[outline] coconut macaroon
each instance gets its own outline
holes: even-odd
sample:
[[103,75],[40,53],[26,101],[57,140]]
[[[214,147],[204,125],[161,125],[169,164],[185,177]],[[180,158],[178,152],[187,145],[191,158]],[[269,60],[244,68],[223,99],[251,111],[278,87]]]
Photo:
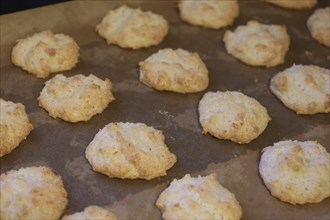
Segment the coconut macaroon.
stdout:
[[117,219],[115,215],[111,212],[105,209],[98,206],[93,205],[85,208],[82,212],[78,212],[70,215],[66,215],[61,219],[64,220],[107,220],[115,220]]
[[192,53],[182,49],[178,49],[174,50],[169,48],[160,50],[146,59],[145,61],[139,63],[140,69],[140,81],[146,85],[160,91],[166,90],[181,93],[192,93],[202,91],[207,88],[209,80],[208,77],[208,71],[206,66],[197,53]]
[[176,156],[169,151],[164,141],[164,136],[162,132],[146,125],[142,123],[110,123],[107,125],[96,134],[93,140],[88,146],[85,153],[87,159],[92,166],[94,171],[102,173],[110,177],[115,177],[125,179],[137,179],[137,178],[149,180],[157,177],[166,175],[166,171],[174,165],[176,161]]
[[278,6],[285,8],[292,9],[298,9],[296,10],[302,9],[306,9],[314,7],[317,3],[317,0],[264,0],[267,2],[275,5]]
[[298,114],[307,114],[326,113],[330,112],[330,70],[316,66],[312,65],[293,65],[292,67],[288,68],[283,71],[276,74],[271,80],[270,85],[270,89],[276,97],[280,99],[286,107],[294,111]]
[[224,41],[225,47],[228,53],[237,59],[245,63],[252,66],[261,66],[272,67],[284,63],[286,54],[289,48],[290,39],[285,26],[261,24],[257,21],[253,20],[248,22],[246,26],[239,26],[233,31],[227,30],[224,35]]
[[26,139],[29,134],[33,130],[33,126],[30,122],[27,114],[25,110],[25,106],[20,103],[14,103],[10,101],[6,101],[0,98],[0,157],[11,152],[14,149],[25,139]]
[[123,48],[128,48],[135,49],[144,48],[159,44],[164,39],[168,32],[169,27],[167,22],[163,16],[150,12],[144,12],[139,9],[133,9],[128,7],[125,5],[113,10],[109,11],[107,15],[102,19],[101,23],[96,26],[96,30],[99,35],[106,39],[108,44],[114,44],[118,45]]
[[66,35],[62,34],[53,34],[53,32],[49,30],[34,34],[27,38],[18,40],[16,45],[13,47],[11,57],[13,63],[23,69],[39,78],[45,78],[51,73],[69,70],[73,68],[78,61],[79,55],[79,47],[75,41],[70,37]]
[[262,154],[259,166],[259,170],[262,178],[266,186],[274,197],[278,198],[282,201],[293,204],[318,203],[330,196],[330,155],[322,145],[314,141],[307,141],[303,142],[287,140],[289,141],[281,141],[276,143],[272,146],[267,147],[262,150]]
[[260,135],[266,128],[270,118],[265,107],[262,106],[258,101],[239,92],[231,91],[222,92],[218,91],[219,92],[207,92],[202,98],[199,103],[198,109],[199,113],[199,120],[203,129],[204,134],[210,133],[212,135],[220,139],[230,140],[242,144],[249,143]]
[[177,180],[175,179],[171,182],[170,186],[161,193],[156,202],[157,207],[161,209],[163,218],[166,219],[240,219],[242,214],[242,210],[234,194],[229,191],[218,182],[214,173],[204,177],[199,176],[197,177],[191,177],[190,174],[185,175],[182,179]]
[[330,7],[325,7],[327,8],[322,8],[315,10],[315,12],[308,18],[307,22],[307,26],[311,34],[311,36],[321,44],[326,45],[324,46],[330,47]]
[[70,77],[66,77],[61,74],[59,74],[46,82],[45,86],[42,90],[38,99],[39,105],[47,111],[52,118],[60,118],[65,121],[72,122],[87,121],[93,117],[94,115],[102,113],[103,111],[114,98],[111,91],[112,87],[112,82],[108,79],[103,80],[93,75],[85,76],[80,74]]
[[54,174],[50,168],[41,166],[39,167],[28,167],[17,170],[12,170],[0,175],[0,204],[1,210],[0,215],[0,219],[59,219],[63,212],[68,202],[67,193],[64,187],[61,177]]
[[199,1],[185,0],[181,0],[178,6],[180,13],[180,17],[185,21],[191,24],[201,26],[208,28],[217,29],[230,25],[234,22],[235,18],[239,15],[239,6],[236,0],[220,0],[222,1],[217,0]]

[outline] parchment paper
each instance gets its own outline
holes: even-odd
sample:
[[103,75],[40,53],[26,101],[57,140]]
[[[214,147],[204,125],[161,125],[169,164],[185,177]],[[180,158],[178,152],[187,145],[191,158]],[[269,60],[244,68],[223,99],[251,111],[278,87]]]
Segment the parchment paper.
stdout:
[[[22,167],[43,165],[51,167],[57,175],[61,175],[69,195],[69,203],[64,214],[71,214],[82,210],[88,205],[97,205],[107,208],[116,214],[119,219],[161,219],[161,214],[154,204],[158,195],[175,178],[180,178],[189,173],[195,176],[217,172],[219,182],[235,194],[243,209],[243,219],[330,219],[329,198],[317,204],[299,205],[295,206],[282,202],[271,196],[261,179],[258,170],[261,149],[281,140],[317,140],[330,152],[330,135],[329,114],[319,114],[308,116],[298,115],[285,107],[269,90],[269,80],[276,73],[294,64],[313,64],[329,69],[329,50],[312,39],[306,26],[306,20],[315,9],[297,11],[280,8],[260,1],[240,1],[240,15],[231,27],[215,30],[190,25],[180,20],[177,7],[177,1],[97,1],[74,1],[1,16],[1,55],[0,94],[4,99],[23,103],[35,128],[24,142],[11,153],[0,159],[1,173]],[[94,117],[89,121],[74,124],[51,118],[43,109],[39,108],[37,98],[46,81],[55,75],[54,74],[45,79],[38,79],[10,63],[10,51],[16,40],[46,29],[67,34],[73,37],[81,47],[80,61],[74,69],[63,73],[68,76],[92,73],[103,79],[107,77],[113,82],[115,101],[101,114]],[[143,122],[164,132],[169,149],[177,155],[178,161],[166,176],[149,181],[143,180],[126,180],[111,178],[93,171],[84,156],[85,149],[96,133],[109,122]],[[227,90],[240,91],[256,99],[266,107],[272,119],[267,128],[258,138],[249,144],[241,145],[229,141],[219,140],[209,135],[203,135],[198,119],[197,105],[203,94],[208,91],[225,91]],[[171,92],[159,92],[147,87],[138,81],[138,63],[162,48],[180,48],[199,53],[209,70],[210,84],[206,91],[193,94],[179,94]],[[290,49],[287,55],[285,64],[270,69],[246,66],[226,53],[222,40],[225,31],[247,23],[251,18],[270,24],[286,24],[291,40]],[[170,23],[170,33],[161,44],[147,49],[133,50],[110,46],[94,31],[96,25],[109,10],[125,4],[162,14]],[[319,1],[316,8],[328,6],[330,1]]]

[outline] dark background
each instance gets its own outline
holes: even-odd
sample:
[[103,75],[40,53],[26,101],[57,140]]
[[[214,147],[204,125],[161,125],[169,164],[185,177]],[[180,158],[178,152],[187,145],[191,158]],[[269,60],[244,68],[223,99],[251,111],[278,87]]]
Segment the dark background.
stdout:
[[39,7],[44,6],[51,4],[54,4],[67,1],[69,0],[1,0],[0,3],[0,12],[1,16],[3,14],[11,13],[23,10]]

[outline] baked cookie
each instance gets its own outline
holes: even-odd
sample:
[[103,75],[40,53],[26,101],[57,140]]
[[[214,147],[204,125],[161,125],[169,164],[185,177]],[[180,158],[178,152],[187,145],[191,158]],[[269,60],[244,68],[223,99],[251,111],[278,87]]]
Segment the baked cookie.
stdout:
[[307,26],[310,32],[312,37],[320,43],[328,47],[330,47],[330,7],[325,7],[327,8],[322,8],[318,9],[308,18],[307,22]]
[[292,9],[306,9],[314,7],[317,3],[317,0],[264,0],[267,2],[275,5],[278,6],[285,8]]
[[252,20],[248,22],[246,26],[238,26],[234,32],[227,30],[224,35],[224,39],[225,47],[228,53],[233,56],[237,59],[249,65],[254,66],[261,66],[272,67],[284,63],[286,54],[289,48],[290,39],[285,26],[275,25],[270,25],[262,24],[257,21]]
[[243,144],[248,143],[257,138],[266,128],[270,118],[265,107],[262,106],[258,101],[239,92],[234,91],[218,92],[207,92],[202,98],[199,103],[198,109],[199,111],[199,120],[203,129],[204,134],[210,133],[212,135],[220,139],[224,139]]
[[96,30],[99,35],[106,39],[108,44],[114,44],[118,45],[123,48],[130,48],[135,49],[144,48],[159,44],[164,39],[168,32],[169,27],[167,22],[163,16],[149,12],[144,12],[139,9],[133,9],[128,7],[125,5],[113,10],[109,11],[107,15],[103,19],[100,24],[96,25]]
[[148,58],[144,61],[139,63],[140,69],[140,81],[146,85],[160,91],[164,90],[182,93],[192,93],[202,91],[207,88],[209,80],[208,77],[208,71],[206,66],[200,58],[198,54],[181,49],[162,49]]
[[308,141],[302,142],[288,140],[290,141],[281,141],[276,143],[272,146],[267,147],[262,150],[263,153],[260,160],[259,169],[261,176],[266,186],[270,191],[273,196],[285,202],[293,204],[317,203],[330,196],[330,155],[323,146],[314,141]]
[[193,178],[188,174],[181,179],[178,180],[174,179],[171,183],[169,187],[162,192],[156,202],[157,207],[161,209],[163,218],[166,219],[240,219],[242,214],[242,210],[238,202],[233,194],[219,183],[216,178],[216,174],[212,174],[204,177],[200,176]]
[[94,171],[100,172],[110,177],[134,179],[140,178],[149,180],[157,177],[166,175],[166,171],[172,167],[176,161],[176,156],[169,151],[164,141],[164,136],[162,132],[146,125],[142,123],[111,123],[107,125],[95,135],[94,139],[88,146],[85,153],[87,159],[92,166]]
[[73,214],[64,216],[62,219],[63,220],[105,220],[115,220],[117,219],[113,213],[105,209],[98,206],[93,205],[93,206],[86,207],[82,212],[78,212]]
[[51,73],[69,70],[73,68],[78,61],[79,55],[79,47],[74,40],[70,37],[66,35],[62,34],[54,34],[49,30],[47,30],[33,35],[24,39],[17,40],[17,43],[13,48],[11,56],[12,62],[16,65],[23,68],[23,69],[39,78],[45,78]]
[[223,1],[215,0],[203,1],[181,0],[178,6],[180,13],[180,17],[185,21],[191,24],[205,27],[207,28],[218,29],[232,24],[237,16],[239,15],[239,6],[236,0]]
[[111,90],[113,85],[109,79],[102,80],[94,75],[85,76],[80,74],[70,77],[66,77],[61,74],[59,74],[46,82],[45,86],[42,90],[38,99],[39,105],[47,111],[51,117],[56,118],[58,117],[66,121],[71,122],[87,121],[97,114],[100,114],[108,105],[111,102],[115,99],[112,94]]
[[329,69],[320,68],[320,67],[312,65],[293,65],[292,67],[288,68],[283,71],[276,74],[271,80],[270,85],[270,89],[274,95],[282,101],[285,106],[294,111],[298,114],[305,114],[328,113],[330,110],[330,73]]
[[28,116],[25,111],[25,106],[20,103],[14,103],[10,101],[6,101],[0,98],[0,157],[11,152],[14,149],[26,138],[33,129],[33,125],[30,122]]
[[68,202],[67,193],[63,185],[61,177],[56,175],[47,167],[28,167],[17,170],[12,170],[0,175],[0,203],[1,210],[0,215],[0,219],[59,219]]

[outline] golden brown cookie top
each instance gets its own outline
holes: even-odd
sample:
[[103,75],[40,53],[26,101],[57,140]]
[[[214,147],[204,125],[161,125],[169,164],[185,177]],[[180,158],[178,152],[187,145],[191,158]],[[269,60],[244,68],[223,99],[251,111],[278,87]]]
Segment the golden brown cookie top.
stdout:
[[140,67],[140,81],[148,86],[161,91],[166,90],[181,93],[190,93],[202,91],[207,88],[209,80],[208,77],[208,71],[206,66],[197,53],[193,53],[179,48],[175,50],[168,48],[160,50],[146,59],[139,63]]
[[199,103],[198,109],[199,113],[199,120],[203,129],[203,133],[208,133],[220,139],[230,140],[242,144],[249,143],[260,135],[266,128],[270,118],[265,107],[262,106],[258,101],[239,92],[231,91],[222,92],[218,91],[219,92],[207,92],[202,98]]
[[166,175],[166,171],[174,165],[176,161],[176,156],[171,153],[164,142],[165,138],[162,132],[146,125],[142,123],[127,123],[119,122],[117,123],[110,123],[107,125],[96,134],[93,140],[88,146],[85,153],[86,157],[95,171],[102,173],[111,177],[134,179],[140,178],[149,180],[157,177]]
[[320,8],[316,10],[315,11],[308,19],[307,22],[307,26],[310,32],[312,37],[320,43],[328,47],[330,47],[330,7],[325,7],[327,8]]
[[0,98],[0,157],[11,152],[14,149],[25,139],[26,139],[29,134],[33,130],[33,126],[30,122],[27,114],[25,110],[25,106],[20,103],[14,103],[10,101],[6,101]]
[[127,48],[136,49],[148,47],[159,44],[163,40],[167,34],[169,28],[168,23],[163,16],[154,13],[149,11],[147,12],[142,11],[139,9],[133,9],[124,5],[114,10],[110,10],[104,18],[102,19],[101,23],[96,26],[96,30],[99,35],[106,39],[108,44],[114,44],[118,45],[123,48]]
[[302,9],[306,9],[314,7],[317,3],[317,0],[264,0],[267,2],[280,7],[291,9],[295,9],[299,10]]
[[322,145],[314,141],[289,141],[281,141],[276,143],[272,146],[267,147],[262,150],[263,154],[262,154],[259,166],[259,170],[265,184],[273,196],[279,198],[280,200],[294,204],[317,203],[330,196],[330,155]]
[[0,215],[1,219],[59,219],[63,212],[68,202],[67,193],[63,185],[61,177],[54,174],[50,168],[42,166],[38,167],[29,167],[21,168],[18,170],[11,170],[5,173],[1,174],[0,181],[0,189],[1,187],[0,195],[1,199],[0,202],[1,210]]
[[330,110],[330,73],[329,69],[327,69],[312,65],[293,65],[292,67],[288,68],[283,71],[278,73],[272,77],[270,84],[270,88],[273,93],[278,98],[282,101],[285,106],[293,110],[298,114],[305,114],[328,113]]
[[79,74],[71,77],[67,77],[61,74],[59,74],[46,82],[45,86],[42,90],[38,99],[39,101],[39,105],[47,111],[52,118],[60,118],[66,121],[71,122],[87,121],[93,117],[94,115],[102,113],[109,103],[115,100],[111,92],[112,84],[110,80],[108,79],[103,80],[92,74],[88,76],[86,76]]
[[201,1],[181,0],[178,6],[180,13],[180,17],[185,21],[191,24],[205,27],[214,29],[218,29],[232,24],[235,19],[239,14],[239,6],[236,0],[225,1],[211,0],[205,1]]
[[229,191],[218,182],[215,174],[213,174],[206,176],[191,177],[189,173],[181,179],[175,179],[171,182],[170,186],[161,193],[156,202],[157,207],[161,209],[163,218],[166,219],[240,219],[242,214],[242,210],[234,194]]
[[19,39],[16,44],[13,48],[11,56],[12,62],[16,65],[22,67],[23,69],[39,78],[45,78],[51,73],[69,70],[73,68],[78,61],[79,55],[79,47],[74,40],[70,37],[66,35],[62,34],[53,34],[53,32],[49,30],[36,33],[24,39]]
[[93,205],[85,208],[82,212],[78,212],[70,215],[66,215],[61,219],[64,220],[107,220],[115,220],[117,219],[115,215],[111,212],[103,208],[98,206]]
[[271,25],[259,23],[258,21],[252,20],[245,25],[238,26],[234,31],[227,30],[223,38],[226,50],[230,54],[237,59],[249,65],[254,66],[259,66],[272,67],[284,63],[286,54],[289,48],[290,38],[288,34],[285,26],[277,25]]

